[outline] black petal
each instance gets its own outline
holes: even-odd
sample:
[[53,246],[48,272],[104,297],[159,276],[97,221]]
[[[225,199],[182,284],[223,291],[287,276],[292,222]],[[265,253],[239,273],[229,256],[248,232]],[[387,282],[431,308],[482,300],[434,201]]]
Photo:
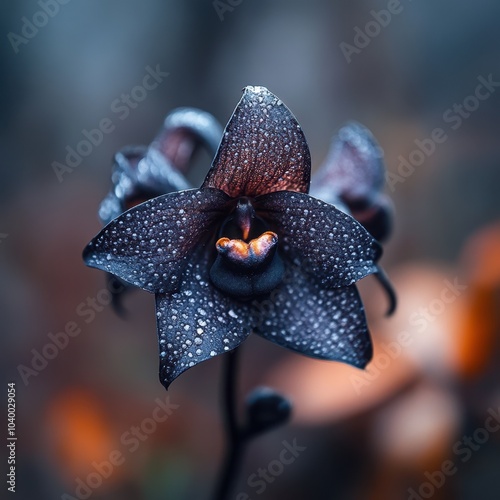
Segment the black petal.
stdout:
[[374,238],[355,220],[331,205],[301,193],[280,192],[270,194],[256,199],[254,205],[257,212],[268,219],[276,232],[282,236],[285,244],[285,252],[300,263],[307,272],[314,275],[326,287],[336,287],[347,286],[377,271],[376,261],[380,258],[382,250]]
[[211,187],[223,190],[232,197],[245,196],[251,197],[277,191],[287,190],[301,192],[308,192],[310,177],[310,155],[306,140],[298,122],[286,106],[273,94],[263,87],[248,87],[244,88],[243,96],[236,108],[226,128],[212,167],[205,180],[203,187]]
[[363,369],[372,357],[372,346],[365,318],[364,309],[355,285],[333,289],[322,288],[301,270],[299,266],[291,265],[287,267],[287,274],[283,283],[267,300],[253,304],[260,319],[255,331],[265,338],[279,345],[315,358],[341,361]]
[[167,194],[146,202],[131,209],[109,223],[89,244],[84,250],[83,257],[87,265],[109,272],[127,282],[151,292],[162,293],[172,292],[177,290],[187,260],[200,240],[211,235],[212,225],[224,212],[229,199],[222,191],[210,189],[190,190]]
[[167,388],[174,379],[189,368],[216,355],[232,350],[241,344],[250,333],[249,306],[234,301],[213,287],[208,276],[210,266],[207,249],[201,247],[187,265],[179,291],[173,294],[156,294],[157,324],[160,354],[160,381]]
[[338,197],[347,204],[351,210],[369,205],[382,189],[384,181],[385,169],[382,151],[374,137],[367,128],[358,123],[352,122],[344,126],[333,139],[330,151],[324,163],[313,177],[311,187],[311,194],[330,203]]

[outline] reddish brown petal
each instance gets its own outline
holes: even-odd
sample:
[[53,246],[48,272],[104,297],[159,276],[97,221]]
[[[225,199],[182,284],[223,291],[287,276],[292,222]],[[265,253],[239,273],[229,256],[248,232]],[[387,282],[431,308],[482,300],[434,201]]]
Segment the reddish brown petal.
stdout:
[[244,90],[243,96],[236,108],[226,128],[213,165],[206,178],[203,187],[210,187],[223,190],[232,197],[245,196],[253,197],[277,191],[308,192],[310,179],[310,154],[305,137],[296,119],[285,105],[273,94],[263,87],[248,86]]
[[165,293],[176,291],[187,260],[197,244],[206,236],[210,236],[213,224],[225,211],[229,199],[222,191],[211,189],[189,190],[167,194],[148,201],[131,209],[109,223],[89,244],[84,250],[83,257],[86,265],[109,272],[125,281],[150,292]]
[[255,199],[254,206],[259,215],[268,219],[272,228],[283,238],[284,250],[290,257],[300,263],[309,274],[314,275],[325,287],[338,287],[350,285],[370,274],[377,272],[376,263],[382,252],[380,245],[358,222],[333,206],[303,193],[278,192]]
[[185,173],[188,169],[192,157],[196,150],[201,146],[205,147],[211,158],[215,155],[222,136],[222,129],[218,121],[210,114],[199,109],[186,107],[175,109],[166,117],[162,128],[150,146],[150,155],[154,151],[158,152],[175,168]]

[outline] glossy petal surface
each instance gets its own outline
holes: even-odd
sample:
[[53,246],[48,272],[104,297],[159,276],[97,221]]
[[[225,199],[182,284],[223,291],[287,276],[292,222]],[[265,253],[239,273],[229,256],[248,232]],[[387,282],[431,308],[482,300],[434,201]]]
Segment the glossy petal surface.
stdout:
[[233,349],[242,343],[249,334],[251,326],[248,319],[249,306],[233,300],[213,287],[208,276],[210,265],[207,252],[201,247],[187,265],[179,291],[173,294],[157,294],[156,299],[157,323],[160,353],[160,380],[167,389],[172,381],[183,372],[201,362]]
[[381,255],[381,247],[365,229],[351,217],[332,206],[302,193],[279,192],[264,196],[255,200],[255,208],[262,216],[268,219],[275,229],[283,238],[285,246],[284,251],[301,265],[309,273],[315,276],[324,286],[331,287],[347,286],[377,271],[375,263]]
[[213,235],[213,224],[227,208],[229,198],[221,191],[206,188],[205,190],[190,190],[167,194],[148,201],[131,209],[109,223],[85,248],[83,256],[87,265],[109,272],[127,282],[151,292],[164,293],[177,291],[182,273],[196,245],[202,240]]
[[369,362],[372,356],[372,346],[366,322],[363,306],[355,285],[333,289],[325,289],[315,282],[297,266],[290,265],[283,283],[268,299],[255,307],[262,312],[255,332],[274,343],[312,357],[322,359],[340,361],[362,368]]
[[310,177],[310,155],[306,140],[298,122],[286,106],[273,94],[263,87],[249,87],[244,88],[243,96],[236,108],[226,128],[212,167],[202,187],[210,187],[223,190],[232,197],[243,196],[252,197],[272,192],[286,190],[298,192],[308,192]]

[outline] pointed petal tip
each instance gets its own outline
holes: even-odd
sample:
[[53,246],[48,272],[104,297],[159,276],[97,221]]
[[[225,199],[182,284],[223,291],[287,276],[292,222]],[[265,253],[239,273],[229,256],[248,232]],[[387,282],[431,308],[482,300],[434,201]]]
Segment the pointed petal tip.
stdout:
[[176,379],[168,380],[162,376],[161,370],[160,369],[159,375],[159,379],[161,384],[162,384],[166,391],[168,391],[171,385],[171,383]]
[[90,267],[94,267],[91,262],[93,246],[93,241],[90,241],[84,248],[82,252],[82,258],[85,264],[86,265]]
[[95,247],[94,242],[95,238],[89,242],[85,248],[83,249],[82,256],[85,265],[88,267],[108,272],[110,271],[103,265],[102,261],[99,257],[98,253]]
[[[292,117],[293,115],[291,112],[275,94],[263,86],[250,86],[252,85],[244,87],[242,101],[249,102],[252,104],[264,104],[274,106],[274,107],[283,106]],[[297,122],[296,126],[300,129],[300,124]]]
[[254,94],[259,95],[257,94],[264,95],[270,95],[274,96],[266,87],[262,86],[257,86],[249,85],[243,88],[243,93],[246,94]]
[[372,361],[374,353],[373,348],[373,344],[371,339],[371,335],[368,329],[366,329],[366,337],[364,340],[364,344],[362,347],[362,352],[358,355],[354,357],[347,358],[341,359],[332,359],[335,361],[339,361],[354,367],[361,370],[365,370],[369,363]]
[[367,338],[363,347],[364,351],[354,356],[348,357],[332,356],[331,358],[327,358],[328,361],[340,362],[351,366],[357,369],[365,370],[368,365],[373,359],[373,345],[371,339],[370,334],[368,330],[366,330]]
[[367,347],[363,360],[359,365],[358,367],[363,370],[366,369],[367,365],[372,361],[373,357],[373,345],[370,338],[369,344]]

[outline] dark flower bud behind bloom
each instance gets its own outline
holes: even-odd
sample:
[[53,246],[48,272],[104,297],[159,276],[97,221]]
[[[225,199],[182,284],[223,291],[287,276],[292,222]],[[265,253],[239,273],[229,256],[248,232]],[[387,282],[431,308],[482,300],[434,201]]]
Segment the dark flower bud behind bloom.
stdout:
[[333,138],[330,150],[324,162],[313,177],[311,185],[311,194],[329,203],[340,204],[339,208],[347,208],[348,212],[366,228],[377,240],[383,241],[389,236],[392,225],[392,204],[389,198],[382,193],[385,179],[385,167],[382,150],[369,130],[360,124],[352,121],[340,129],[337,135]]
[[[148,200],[167,193],[188,189],[190,186],[184,175],[189,168],[192,158],[200,148],[206,148],[210,156],[215,155],[222,133],[222,127],[211,114],[194,108],[177,108],[166,116],[162,128],[149,146],[136,146],[126,147],[114,155],[112,171],[112,188],[99,207],[99,217],[104,226],[127,210]],[[125,312],[120,298],[131,287],[111,273],[108,277],[108,287],[112,292],[112,303],[115,310],[122,317]]]
[[287,422],[291,416],[292,410],[292,406],[289,400],[271,388],[261,387],[254,390],[248,397],[246,403],[247,423],[245,428],[247,435],[259,434],[272,429]]
[[[155,294],[160,348],[160,379],[166,387],[185,370],[205,360],[238,347],[252,331],[280,345],[316,358],[342,361],[363,368],[372,357],[372,348],[363,308],[355,283],[367,275],[379,272],[380,245],[357,221],[329,204],[308,195],[311,165],[308,146],[297,120],[279,99],[263,87],[247,87],[227,126],[211,168],[201,188],[163,195],[132,208],[111,222],[83,250],[86,264],[114,274],[125,281]],[[257,302],[271,296],[274,305],[264,316]]]

